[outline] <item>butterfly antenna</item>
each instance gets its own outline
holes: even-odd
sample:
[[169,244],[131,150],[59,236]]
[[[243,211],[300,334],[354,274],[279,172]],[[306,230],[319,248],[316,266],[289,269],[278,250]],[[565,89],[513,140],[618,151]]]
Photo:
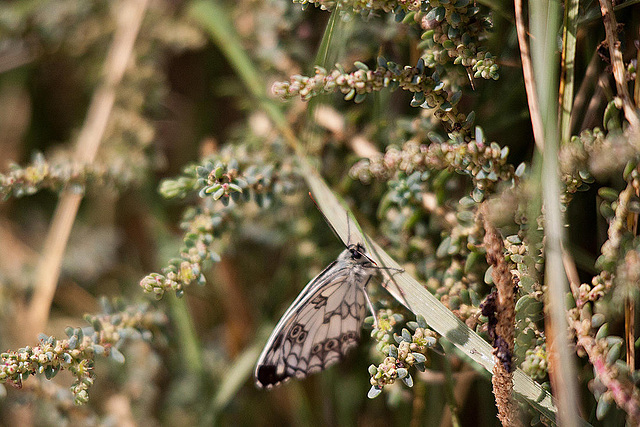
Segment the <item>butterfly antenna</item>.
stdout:
[[[339,234],[322,210],[317,203],[310,192],[308,193],[315,206],[331,229],[336,237],[344,244],[344,242]],[[347,222],[348,228],[349,230],[349,222]],[[348,218],[348,212],[347,214],[347,220]],[[349,240],[350,238],[350,233],[349,235]],[[348,244],[345,246],[348,247]]]

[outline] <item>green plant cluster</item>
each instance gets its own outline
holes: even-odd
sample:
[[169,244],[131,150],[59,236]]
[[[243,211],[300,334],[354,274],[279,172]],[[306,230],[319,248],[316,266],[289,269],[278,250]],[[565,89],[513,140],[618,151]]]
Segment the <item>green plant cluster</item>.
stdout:
[[87,315],[86,319],[90,326],[82,328],[67,327],[66,332],[67,338],[61,340],[41,334],[39,344],[33,347],[29,346],[13,351],[5,352],[0,355],[0,383],[8,383],[19,388],[31,375],[44,374],[47,379],[52,379],[62,370],[69,370],[75,378],[71,388],[76,404],[84,404],[89,400],[88,390],[95,381],[94,364],[96,356],[109,357],[116,362],[124,363],[124,356],[119,350],[128,339],[139,339],[152,340],[155,332],[167,324],[167,317],[147,304],[124,306],[119,301],[114,305],[103,299],[105,314],[97,315]]
[[[640,182],[637,168],[625,171],[625,177],[628,183],[627,188],[616,197],[613,190],[605,188],[599,193],[605,196],[605,203],[612,204],[613,216],[609,217],[608,240],[602,245],[602,253],[595,264],[601,272],[592,278],[591,283],[584,283],[580,285],[576,295],[576,307],[570,311],[578,341],[584,341],[583,349],[580,354],[588,356],[594,367],[594,377],[589,386],[598,402],[597,415],[600,420],[605,417],[615,402],[631,414],[639,401],[634,386],[640,378],[640,374],[621,359],[624,354],[624,339],[610,331],[609,320],[620,311],[619,307],[623,306],[629,299],[634,300],[637,296],[638,262],[640,245],[637,237],[628,227],[628,219],[632,202],[638,203],[635,190]],[[624,406],[630,403],[629,407]]]
[[77,163],[62,159],[53,163],[46,160],[43,154],[38,153],[33,156],[33,162],[25,167],[15,164],[11,165],[8,173],[4,174],[0,173],[0,198],[5,200],[11,197],[23,197],[32,195],[43,189],[47,189],[57,192],[68,190],[83,194],[87,186],[94,188],[114,187],[121,190],[132,184],[137,180],[129,174],[127,169],[118,164],[111,165],[103,164],[80,165]]
[[352,9],[356,12],[362,13],[380,10],[388,13],[391,12],[407,10],[419,10],[420,6],[421,0],[293,0],[294,3],[298,3],[305,7],[311,4],[324,10],[334,10],[339,5],[344,10]]
[[426,42],[424,58],[428,66],[437,70],[443,70],[437,66],[452,63],[456,65],[461,65],[472,72],[474,78],[492,79],[496,81],[499,77],[498,66],[494,58],[490,53],[483,50],[480,43],[491,26],[488,16],[481,13],[479,7],[467,0],[445,1],[433,0],[425,3],[424,12],[420,22],[424,32],[421,37]]
[[[165,363],[169,382],[188,383],[187,391],[176,388],[154,403],[171,402],[168,424],[201,410],[217,422],[238,425],[268,405],[290,422],[311,419],[310,411],[287,408],[276,398],[245,388],[235,393],[247,379],[259,338],[250,344],[262,313],[276,313],[293,291],[285,286],[304,283],[331,253],[320,239],[327,231],[318,214],[294,210],[304,197],[287,197],[300,189],[302,178],[294,151],[282,144],[307,143],[306,115],[296,102],[279,109],[254,91],[277,79],[273,72],[292,76],[271,86],[279,97],[310,100],[324,93],[340,93],[349,103],[334,105],[338,118],[312,138],[319,165],[335,192],[343,194],[364,226],[396,259],[465,324],[487,339],[488,321],[480,309],[493,284],[493,268],[486,262],[484,214],[498,227],[504,246],[503,278],[511,278],[516,295],[514,364],[535,380],[548,386],[553,359],[545,328],[544,211],[538,205],[541,180],[533,166],[525,100],[512,84],[521,78],[517,67],[498,68],[498,63],[519,63],[514,27],[497,26],[494,35],[487,7],[465,0],[299,0],[294,2],[340,12],[330,26],[355,29],[340,42],[349,52],[331,52],[336,43],[324,43],[326,57],[354,64],[354,70],[316,66],[313,77],[298,74],[311,66],[321,11],[303,14],[298,6],[275,0],[239,0],[231,17],[223,13],[185,17],[191,5],[218,2],[150,2],[129,68],[119,88],[96,164],[76,165],[69,147],[49,149],[25,166],[14,166],[0,177],[0,197],[7,199],[35,195],[41,189],[78,191],[105,186],[121,190],[151,179],[151,166],[176,160],[175,152],[197,144],[176,142],[204,136],[201,150],[216,153],[184,168],[180,175],[160,182],[160,195],[187,205],[180,219],[181,245],[159,273],[138,270],[133,273],[142,290],[159,299],[168,291],[180,297],[193,292],[189,302],[166,299],[155,306],[106,307],[103,314],[88,317],[90,327],[67,329],[67,340],[43,337],[37,346],[2,353],[0,381],[20,386],[30,375],[43,374],[48,380],[65,368],[76,377],[71,389],[78,404],[87,402],[97,354],[122,362],[120,349],[126,338],[163,339],[168,321],[161,310],[170,305],[178,352],[162,356],[180,363]],[[640,412],[639,372],[625,361],[625,342],[638,334],[622,337],[622,308],[637,303],[640,274],[640,241],[635,230],[640,212],[640,137],[623,121],[620,98],[607,102],[601,128],[583,129],[560,147],[559,168],[567,225],[593,235],[601,249],[578,266],[585,283],[571,283],[569,326],[583,372],[594,371],[589,383],[597,419],[609,419],[616,405],[632,419]],[[88,92],[103,80],[101,65],[113,33],[115,5],[109,2],[49,1],[0,6],[0,34],[27,54],[45,76],[51,63],[74,63],[78,92]],[[341,412],[361,409],[385,387],[400,380],[409,386],[395,404],[411,406],[414,424],[424,424],[425,390],[440,390],[417,373],[430,363],[427,353],[438,341],[422,317],[406,324],[398,302],[379,310],[372,336],[382,357],[369,367],[370,381],[354,379],[341,392],[353,399],[317,399],[312,383],[294,390],[296,396],[327,405],[316,411],[336,413],[336,424],[353,424],[356,419],[339,418]],[[219,286],[194,291],[191,284],[205,285],[205,274],[231,246],[238,258],[229,262]],[[205,123],[173,140],[158,130],[160,122],[197,117]],[[235,224],[257,212],[264,212],[287,226],[267,232],[254,220],[242,231]],[[573,202],[591,202],[596,199],[604,236],[593,219],[571,211]],[[205,94],[192,95],[188,85],[212,72],[216,83],[206,82]],[[211,41],[226,60],[198,61],[212,55],[201,28],[211,29]],[[124,286],[127,269],[119,265],[103,283]],[[130,238],[121,250],[134,260],[148,248],[134,248]],[[230,121],[211,131],[211,110]],[[218,34],[234,23],[240,35],[224,38]],[[411,94],[401,106],[398,88]],[[246,124],[235,124],[236,115],[247,114]],[[506,121],[486,119],[487,110]],[[372,424],[367,412],[356,421]],[[245,50],[229,52],[234,41]],[[162,222],[147,211],[147,222]],[[77,113],[70,121],[80,124],[83,117]],[[630,62],[626,67],[632,77],[636,67]],[[263,80],[248,80],[251,71]],[[229,68],[240,78],[230,81]],[[458,356],[447,353],[447,364]],[[220,378],[210,373],[220,366]],[[65,139],[75,131],[64,128]],[[13,297],[0,288],[0,297]],[[31,78],[26,72],[15,80]]]
[[524,164],[516,169],[507,159],[509,152],[508,147],[501,147],[495,142],[488,144],[484,139],[484,134],[480,128],[476,128],[476,138],[467,142],[460,138],[444,140],[434,135],[434,141],[428,144],[420,144],[412,140],[407,141],[400,149],[393,146],[388,147],[386,153],[373,158],[360,161],[351,169],[350,174],[364,183],[369,183],[372,179],[387,180],[399,173],[410,176],[415,172],[429,173],[420,177],[436,179],[443,176],[436,175],[434,171],[452,171],[472,177],[473,187],[472,195],[475,202],[480,202],[485,199],[485,195],[495,190],[499,182],[507,182],[514,186],[517,180],[524,172]]
[[378,11],[395,14],[395,20],[407,23],[419,22],[423,32],[421,38],[424,42],[420,45],[426,65],[430,68],[435,68],[442,78],[448,74],[444,65],[454,64],[464,66],[472,77],[497,80],[499,76],[497,63],[492,55],[482,49],[481,44],[491,26],[490,20],[486,14],[482,13],[480,8],[468,0],[445,1],[433,0],[428,1],[416,0],[295,0],[304,6],[312,4],[327,10],[332,10],[339,4],[342,10],[350,10],[363,14]]
[[[150,293],[159,299],[169,290],[174,291],[178,297],[183,297],[185,288],[194,283],[202,285],[206,283],[204,272],[211,263],[220,261],[220,255],[212,249],[213,242],[228,228],[228,223],[234,216],[233,210],[223,209],[232,201],[237,204],[253,200],[260,208],[269,208],[276,197],[293,193],[299,186],[300,177],[291,166],[284,163],[276,164],[250,164],[247,158],[243,159],[242,164],[234,157],[227,162],[214,159],[206,159],[199,165],[194,164],[186,167],[183,174],[177,178],[164,180],[159,191],[166,198],[184,198],[194,193],[203,201],[203,205],[190,207],[184,213],[181,228],[185,232],[180,257],[169,261],[169,265],[162,269],[162,273],[152,273],[140,280],[140,285],[145,292]],[[216,207],[213,202],[220,201],[223,207]]]
[[392,91],[398,87],[414,94],[411,102],[411,106],[434,109],[434,115],[452,130],[461,131],[470,129],[474,118],[473,114],[466,115],[458,111],[456,106],[460,100],[462,95],[460,91],[450,94],[445,88],[445,83],[437,72],[429,72],[421,58],[415,67],[407,66],[400,68],[397,64],[380,57],[376,69],[372,70],[365,64],[361,62],[354,63],[357,70],[350,73],[345,72],[339,64],[330,72],[320,66],[316,66],[316,74],[312,77],[297,75],[292,76],[288,82],[276,82],[271,89],[275,95],[285,99],[298,96],[304,100],[308,100],[318,95],[340,91],[344,96],[344,100],[353,100],[357,103],[363,102],[366,98],[367,94],[388,88]]
[[420,371],[425,371],[426,355],[428,348],[435,346],[437,342],[435,333],[427,328],[427,324],[423,316],[418,316],[415,321],[407,322],[407,328],[402,328],[400,335],[393,332],[399,320],[397,315],[388,310],[377,313],[378,326],[373,329],[371,336],[376,339],[378,349],[386,356],[381,364],[369,366],[369,371],[371,378],[371,388],[368,394],[369,399],[379,396],[384,386],[392,384],[398,379],[402,380],[408,387],[412,387],[414,382],[409,370],[413,367]]
[[[399,65],[382,57],[377,59],[377,67],[373,69],[359,61],[354,64],[357,70],[347,74],[339,63],[331,72],[318,65],[314,76],[292,75],[289,81],[275,83],[272,90],[276,95],[286,99],[297,96],[306,101],[320,94],[340,91],[346,100],[353,100],[357,103],[364,101],[368,93],[388,88],[392,90],[399,87],[415,94],[410,105],[434,110],[434,115],[444,123],[449,131],[466,135],[472,126],[476,114],[457,111],[457,105],[463,94],[458,88],[466,84],[460,76],[467,74],[469,80],[479,77],[496,80],[499,76],[494,56],[482,49],[481,43],[491,26],[490,20],[486,14],[481,13],[481,9],[466,0],[448,1],[384,1],[376,2],[339,2],[342,10],[352,9],[357,12],[380,10],[386,13],[394,12],[397,21],[418,22],[422,30],[421,57],[415,67]],[[339,3],[334,1],[322,1],[314,2],[304,1],[303,4],[314,3],[325,9],[332,9]],[[454,67],[463,66],[466,71],[461,74]]]

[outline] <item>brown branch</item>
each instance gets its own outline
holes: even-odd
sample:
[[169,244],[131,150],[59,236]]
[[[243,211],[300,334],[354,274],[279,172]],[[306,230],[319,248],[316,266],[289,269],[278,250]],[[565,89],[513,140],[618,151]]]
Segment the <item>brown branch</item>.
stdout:
[[513,355],[515,343],[515,287],[509,265],[504,256],[504,242],[498,231],[489,221],[486,215],[482,215],[485,231],[484,242],[487,262],[493,267],[492,276],[496,289],[483,304],[482,313],[489,316],[489,335],[493,338],[494,355],[497,360],[493,369],[492,384],[498,410],[498,417],[504,426],[516,426],[520,425],[517,408],[512,395],[513,385]]
[[526,37],[527,34],[524,22],[523,13],[523,7],[522,0],[514,0],[516,25],[519,46],[521,54],[521,59],[525,86],[535,142],[540,152],[543,152],[544,142],[544,130],[536,90],[529,48]]
[[[635,348],[636,334],[635,330],[636,316],[635,310],[636,306],[635,298],[631,298],[630,296],[625,296],[625,318],[626,350],[626,361],[631,371],[635,370]],[[627,216],[627,224],[633,236],[637,236],[639,216],[638,213],[629,212]],[[636,184],[635,180],[631,183],[635,191],[635,196],[640,196],[640,188]],[[639,49],[638,55],[640,55],[640,51]]]
[[618,94],[622,101],[625,117],[633,129],[638,129],[640,125],[640,119],[637,114],[635,107],[631,99],[628,88],[625,74],[626,74],[623,57],[620,47],[620,42],[617,38],[617,31],[618,25],[614,14],[613,7],[610,0],[600,0],[600,5],[606,36],[606,40],[608,47]]
[[[568,279],[571,291],[574,296],[579,295],[580,280],[577,268],[574,260],[571,256],[566,249],[563,248],[562,257],[563,261],[563,265]],[[577,305],[579,309],[583,306],[584,302],[575,300]]]
[[[93,162],[102,139],[115,101],[116,89],[122,78],[131,58],[135,41],[149,0],[127,0],[116,6],[118,11],[116,31],[105,62],[103,82],[93,95],[84,124],[77,141],[75,157],[78,162],[86,164]],[[60,273],[64,253],[73,224],[83,195],[66,190],[62,195],[54,214],[52,223],[43,245],[42,254],[37,267],[35,278],[34,295],[29,305],[28,314],[29,321],[23,333],[25,338],[32,336],[46,327],[51,305]]]

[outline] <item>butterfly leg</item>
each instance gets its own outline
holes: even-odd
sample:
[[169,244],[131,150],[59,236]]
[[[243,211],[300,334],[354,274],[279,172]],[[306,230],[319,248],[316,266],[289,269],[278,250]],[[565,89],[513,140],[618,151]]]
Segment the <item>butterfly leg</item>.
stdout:
[[376,328],[378,327],[377,315],[375,309],[367,292],[366,287],[369,282],[371,278],[370,276],[364,284],[362,290],[363,288],[364,295],[372,315],[374,319],[373,327]]

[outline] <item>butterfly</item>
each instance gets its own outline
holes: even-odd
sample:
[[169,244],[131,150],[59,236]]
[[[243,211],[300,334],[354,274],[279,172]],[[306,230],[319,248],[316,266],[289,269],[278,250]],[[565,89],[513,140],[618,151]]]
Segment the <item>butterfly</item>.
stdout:
[[287,380],[291,377],[303,378],[310,374],[318,372],[341,360],[348,351],[357,346],[366,312],[365,303],[374,315],[373,306],[365,290],[366,286],[379,269],[374,261],[369,257],[361,244],[351,244],[330,264],[320,273],[308,283],[277,324],[259,358],[254,373],[257,386],[261,388],[270,388]]

